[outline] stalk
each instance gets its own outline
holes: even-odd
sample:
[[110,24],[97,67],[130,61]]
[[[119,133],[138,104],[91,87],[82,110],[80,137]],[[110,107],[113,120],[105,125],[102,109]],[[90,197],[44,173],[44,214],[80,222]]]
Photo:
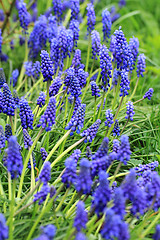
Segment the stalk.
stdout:
[[[13,219],[14,211],[15,197],[16,182],[16,179],[14,179],[13,182],[12,196],[10,208],[10,216],[8,220],[9,220],[9,240],[13,240]],[[8,224],[8,221],[7,222]]]
[[85,70],[87,73],[88,69],[90,56],[91,42],[91,35],[89,34],[88,48],[87,55],[86,65]]

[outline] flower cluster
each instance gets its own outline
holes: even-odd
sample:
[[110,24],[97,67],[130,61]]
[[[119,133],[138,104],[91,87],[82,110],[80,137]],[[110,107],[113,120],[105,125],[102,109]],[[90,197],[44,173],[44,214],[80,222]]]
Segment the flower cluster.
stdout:
[[33,118],[34,116],[30,107],[26,99],[22,98],[20,101],[20,113],[19,113],[21,121],[21,124],[24,129],[31,128],[29,129],[33,129]]
[[88,25],[87,29],[89,34],[91,34],[92,30],[94,30],[95,22],[96,22],[96,18],[94,9],[94,5],[91,3],[90,2],[87,6],[87,27]]
[[40,92],[40,94],[37,100],[37,105],[41,108],[45,105],[45,101],[46,95],[44,92]]
[[45,82],[46,81],[52,80],[52,76],[54,75],[53,65],[52,67],[53,64],[51,60],[47,51],[43,50],[42,50],[40,55],[41,57],[41,69],[44,79],[43,81]]
[[3,92],[2,105],[3,113],[7,114],[9,116],[14,116],[14,111],[16,108],[14,100],[10,90],[7,84],[5,82],[3,85]]
[[30,22],[30,16],[28,12],[27,13],[26,3],[22,2],[24,1],[22,0],[18,2],[18,10],[20,22],[21,27],[26,31],[27,29],[28,31],[28,26]]
[[91,86],[92,96],[99,97],[100,97],[100,90],[96,83],[97,82],[92,81],[90,82]]
[[87,141],[92,142],[96,135],[100,125],[101,121],[100,119],[97,119],[96,122],[91,125],[88,129],[83,131],[81,134],[81,136],[85,137],[85,138],[84,142],[86,143]]
[[129,120],[129,118],[132,122],[133,120],[133,115],[135,114],[134,109],[133,103],[130,101],[126,104],[126,107],[127,109],[125,118]]
[[102,16],[103,31],[103,40],[108,40],[106,39],[110,37],[112,23],[111,21],[111,17],[110,13],[106,8],[104,11],[103,9]]

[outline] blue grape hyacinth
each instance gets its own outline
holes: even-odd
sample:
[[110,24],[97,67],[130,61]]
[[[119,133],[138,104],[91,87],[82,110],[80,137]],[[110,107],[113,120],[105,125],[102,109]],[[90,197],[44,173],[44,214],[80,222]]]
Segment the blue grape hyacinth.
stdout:
[[42,169],[39,175],[38,180],[40,180],[44,185],[48,185],[46,184],[50,181],[51,177],[51,165],[49,161],[46,161],[44,164]]
[[12,72],[12,74],[10,78],[10,84],[14,84],[13,85],[14,88],[16,84],[19,76],[19,71],[20,70],[16,69]]
[[115,121],[114,128],[112,132],[113,132],[113,136],[119,136],[120,134],[120,129],[118,120],[116,119]]
[[81,136],[85,137],[84,142],[86,143],[87,141],[92,142],[96,135],[98,131],[101,121],[100,119],[97,119],[96,122],[91,125],[88,129],[83,131],[81,134]]
[[140,74],[143,78],[144,75],[143,74],[145,71],[146,65],[145,60],[146,58],[144,54],[140,54],[138,57],[137,66],[137,72],[136,70],[137,74],[137,77],[140,77]]
[[108,148],[109,140],[107,137],[105,137],[102,142],[96,153],[93,155],[92,156],[92,160],[94,160],[98,158],[103,158],[101,157],[107,156],[108,152]]
[[49,224],[44,227],[41,227],[41,231],[42,231],[41,235],[37,238],[33,239],[36,240],[53,240],[56,234],[56,228],[53,224]]
[[72,19],[70,22],[69,29],[71,29],[73,33],[73,38],[74,46],[77,47],[77,40],[79,40],[79,33],[80,29],[79,28],[79,24],[78,20]]
[[151,98],[153,94],[154,91],[153,88],[149,88],[149,89],[145,94],[143,97],[144,99],[147,98],[149,99],[147,100],[151,100]]
[[6,124],[5,129],[5,135],[7,142],[9,138],[11,135],[12,137],[12,129],[10,125],[11,124]]
[[130,85],[129,87],[130,83],[128,76],[128,72],[127,71],[123,69],[121,72],[121,76],[120,91],[120,95],[118,96],[122,97],[123,96],[124,97],[128,95],[128,90],[130,90]]
[[47,51],[43,50],[42,50],[40,55],[41,57],[41,69],[43,76],[44,80],[43,80],[44,82],[50,80],[52,80],[52,76],[54,75],[54,72],[52,60],[51,60]]
[[20,101],[20,111],[19,116],[20,114],[21,123],[23,128],[26,129],[28,128],[33,129],[33,118],[34,116],[30,107],[26,99],[22,98]]
[[95,30],[94,29],[91,33],[92,47],[92,58],[97,60],[97,58],[99,55],[100,48],[101,44],[101,40],[100,37],[99,32],[98,32]]
[[40,92],[39,96],[37,100],[37,105],[41,108],[45,105],[45,101],[46,95],[44,92]]
[[24,30],[26,34],[26,30],[28,30],[28,26],[30,22],[30,14],[27,12],[26,3],[22,2],[24,1],[22,0],[18,2],[18,11],[20,23],[21,26]]
[[45,149],[46,148],[42,148],[40,149],[42,160],[45,161],[46,157],[47,159],[48,154]]
[[41,117],[39,121],[41,123],[36,126],[38,127],[42,126],[43,129],[44,127],[46,131],[50,131],[53,124],[55,124],[56,112],[56,101],[54,97],[51,97],[49,100],[48,106],[47,107],[44,113]]
[[132,122],[133,121],[133,117],[135,113],[134,111],[134,107],[132,102],[130,100],[126,105],[126,107],[127,109],[125,118],[129,120],[129,118]]
[[106,109],[106,117],[105,126],[110,127],[111,127],[111,126],[114,122],[113,117],[114,119],[114,115],[112,114],[112,110],[108,109],[107,111]]
[[3,149],[5,146],[5,141],[6,139],[4,130],[2,126],[0,124],[0,151],[2,147]]
[[87,8],[87,15],[86,13],[87,17],[87,30],[90,35],[93,29],[94,31],[95,24],[96,22],[96,18],[94,9],[94,5],[92,3],[88,3],[87,6],[86,10]]
[[92,96],[99,97],[100,97],[100,90],[96,83],[97,82],[91,81],[90,84],[91,86]]
[[40,190],[41,191],[38,191],[34,196],[33,202],[34,200],[34,202],[38,201],[38,204],[41,205],[46,199],[48,195],[49,193],[50,195],[50,188],[48,184],[43,185]]
[[3,112],[3,103],[2,105],[3,97],[3,93],[0,89],[0,113]]
[[111,30],[112,25],[110,12],[106,9],[104,11],[103,9],[102,16],[103,32],[103,40],[106,40],[107,42],[108,38],[110,38]]
[[153,239],[155,240],[159,240],[160,238],[160,224],[157,224],[155,233],[153,235]]
[[87,212],[85,210],[85,206],[83,202],[84,201],[79,201],[77,204],[76,216],[75,217],[74,222],[74,226],[78,232],[81,231],[82,228],[86,228],[86,224],[88,220]]
[[85,194],[89,194],[91,190],[92,183],[90,171],[91,164],[90,163],[87,159],[83,158],[82,158],[80,162],[80,172],[76,180],[76,182],[75,186],[77,191],[82,193]]
[[62,86],[62,82],[60,77],[56,77],[53,82],[49,88],[49,95],[50,97],[55,96],[58,92],[61,86]]
[[8,227],[6,223],[6,220],[3,214],[1,212],[0,215],[0,239],[3,240],[8,239],[9,235],[9,231]]
[[53,8],[54,14],[57,18],[57,20],[61,20],[63,11],[62,10],[63,4],[62,6],[62,1],[60,0],[54,0],[52,1],[53,5]]
[[124,163],[125,166],[127,163],[130,159],[131,152],[130,149],[130,145],[128,136],[124,135],[123,135],[120,137],[121,143],[119,150],[117,154],[117,160],[118,160]]
[[16,108],[14,100],[10,90],[7,84],[5,82],[3,85],[3,96],[2,103],[3,109],[3,113],[7,114],[9,116],[14,116],[14,111]]
[[24,148],[26,149],[30,149],[28,148],[31,147],[33,143],[33,142],[29,134],[26,129],[23,129],[24,145]]
[[7,170],[10,172],[12,180],[13,179],[17,178],[21,175],[23,167],[22,157],[19,148],[19,144],[18,144],[16,136],[11,136],[8,140],[8,142],[7,157],[6,162]]
[[76,170],[77,164],[75,160],[71,155],[70,157],[66,159],[65,164],[65,168],[66,168],[64,173],[63,174],[61,178],[62,178],[62,182],[68,187],[72,184],[75,184],[76,179],[77,175],[76,174]]

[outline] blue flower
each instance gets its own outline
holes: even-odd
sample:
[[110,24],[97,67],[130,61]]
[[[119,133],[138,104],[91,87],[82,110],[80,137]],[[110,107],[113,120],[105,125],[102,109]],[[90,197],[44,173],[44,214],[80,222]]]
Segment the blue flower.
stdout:
[[128,136],[124,135],[123,134],[120,138],[121,142],[120,148],[117,154],[117,160],[118,160],[124,163],[125,166],[127,163],[130,159],[131,152],[130,149],[130,145]]
[[49,96],[52,97],[50,96],[55,96],[58,92],[61,86],[62,86],[62,82],[60,77],[56,77],[53,82],[49,88]]
[[90,169],[91,164],[90,163],[87,159],[83,158],[82,158],[80,162],[80,172],[77,178],[75,186],[77,191],[82,193],[85,194],[89,194],[91,190],[92,182],[91,178]]
[[55,125],[56,111],[56,101],[54,97],[51,97],[49,100],[48,106],[47,107],[44,113],[41,117],[39,121],[41,123],[36,126],[38,127],[42,126],[42,128],[45,128],[47,132],[48,131],[51,131],[51,128],[54,123]]
[[72,66],[75,67],[79,66],[81,63],[81,50],[80,49],[76,49],[75,52],[74,56],[72,60]]
[[3,214],[1,212],[0,215],[0,230],[1,228],[0,233],[0,239],[3,240],[8,239],[9,233],[8,226],[6,224],[6,220]]
[[140,54],[138,57],[137,66],[137,72],[136,70],[137,74],[137,77],[140,77],[140,74],[143,78],[144,75],[143,74],[145,71],[146,65],[145,60],[146,58],[144,54]]
[[14,88],[13,93],[13,97],[15,104],[16,108],[19,108],[20,99],[19,98],[16,90]]
[[122,219],[123,219],[126,213],[125,208],[126,199],[123,194],[123,190],[119,187],[115,189],[113,197],[113,204],[114,204],[112,208],[116,214],[120,216],[121,218]]
[[51,165],[49,161],[46,161],[44,164],[42,169],[39,175],[38,180],[40,180],[45,185],[50,181],[51,177]]
[[3,68],[0,68],[0,88],[2,88],[4,83],[6,83],[6,80]]
[[33,143],[33,142],[29,134],[26,129],[23,129],[24,145],[24,148],[26,149],[30,149],[28,148],[31,147]]
[[37,61],[33,64],[32,68],[33,66],[33,71],[32,69],[33,73],[33,77],[36,79],[38,79],[40,75],[40,70],[41,72],[40,67],[40,63],[41,62]]
[[83,131],[81,134],[81,136],[86,137],[84,141],[86,143],[87,141],[92,142],[96,135],[98,131],[101,121],[100,119],[97,119],[96,122],[91,125],[88,129]]
[[[74,46],[77,47],[77,40],[79,40],[79,30],[80,32],[79,26],[79,22],[76,20],[72,19],[70,22],[69,29],[71,29],[73,33],[73,36]],[[77,48],[76,51],[78,50]]]
[[110,38],[111,29],[112,25],[110,12],[106,9],[102,11],[102,17],[103,31],[103,40],[107,40],[107,38]]
[[57,20],[61,20],[62,14],[63,13],[62,10],[62,1],[60,0],[54,0],[52,1],[53,5],[53,9],[54,13],[57,18]]
[[98,187],[96,188],[94,194],[93,192],[92,208],[95,209],[95,212],[99,217],[100,213],[103,213],[105,208],[106,208],[107,203],[111,200],[111,190],[109,186],[109,183],[107,179],[108,175],[104,171],[100,171],[99,176],[99,181],[100,183]]
[[120,148],[120,143],[118,139],[114,139],[113,142],[113,152],[118,153],[118,152]]
[[137,58],[139,50],[139,43],[138,38],[135,38],[134,35],[131,39],[130,37],[129,46],[133,55],[133,65],[135,65]]
[[47,159],[48,154],[45,149],[46,148],[42,148],[40,149],[42,160],[45,161],[46,157]]
[[75,71],[77,77],[79,82],[80,87],[82,88],[86,85],[86,81],[89,75],[87,71],[86,73],[82,68],[79,68],[78,71]]
[[66,159],[65,164],[65,171],[62,176],[61,179],[62,177],[62,182],[68,187],[72,184],[74,184],[76,180],[77,175],[76,174],[76,170],[77,164],[75,160],[71,155],[70,157]]
[[121,8],[125,6],[126,4],[126,0],[119,0],[119,7]]
[[21,175],[23,167],[22,158],[19,148],[19,146],[17,142],[17,138],[15,136],[11,136],[8,140],[8,142],[7,157],[6,162],[7,170],[10,172],[11,176],[12,179],[17,178]]
[[92,160],[96,160],[97,158],[101,158],[105,156],[107,156],[108,152],[108,148],[109,140],[107,137],[105,137],[102,142],[96,153],[93,155],[92,156]]
[[108,109],[107,111],[106,109],[106,117],[105,126],[110,127],[111,127],[111,126],[114,122],[113,117],[114,119],[114,115],[112,114],[112,110]]
[[25,33],[27,29],[28,31],[28,26],[30,22],[30,14],[27,12],[26,3],[22,2],[24,1],[22,0],[18,2],[18,11],[20,23],[21,27],[25,30]]
[[115,121],[114,128],[112,132],[113,132],[113,136],[119,136],[120,134],[120,129],[118,120],[116,119]]
[[134,199],[135,192],[137,191],[138,186],[136,180],[136,173],[134,169],[131,169],[130,172],[125,178],[121,185],[121,187],[123,191],[125,197],[131,201]]
[[33,118],[34,116],[30,107],[26,99],[22,98],[20,101],[20,111],[19,116],[20,114],[21,123],[23,128],[26,129],[28,128],[33,129]]
[[81,104],[78,109],[77,111],[72,117],[70,121],[65,129],[67,130],[71,129],[72,130],[71,135],[72,135],[75,130],[79,135],[81,129],[83,128],[85,113],[86,106],[85,104]]
[[90,82],[91,86],[92,96],[99,97],[100,97],[100,90],[96,83],[97,82],[92,81]]
[[77,163],[81,155],[81,150],[79,149],[78,149],[74,150],[74,151],[71,155],[71,156],[69,157],[74,158],[75,162]]
[[80,9],[79,0],[72,0],[70,1],[71,15],[71,21],[73,19],[77,20],[78,18],[79,13]]
[[133,120],[133,115],[135,114],[134,109],[133,103],[130,101],[126,104],[127,106],[127,110],[126,114],[128,114],[124,117],[129,120],[129,118],[132,122]]
[[80,232],[79,231],[76,235],[75,240],[87,240],[87,239],[84,233]]
[[121,72],[121,79],[120,88],[121,86],[120,91],[120,97],[122,96],[126,97],[124,96],[128,95],[128,91],[130,88],[129,83],[130,85],[130,82],[128,76],[128,72],[127,71],[123,69]]
[[101,170],[106,171],[106,170],[109,166],[111,163],[111,162],[108,156],[104,156],[99,158],[94,159],[91,163],[91,169],[92,167],[91,172],[92,178],[93,178],[98,175]]
[[5,82],[3,85],[3,97],[2,101],[3,113],[7,114],[9,116],[14,116],[14,111],[16,108],[14,100],[10,90],[7,84]]
[[40,205],[46,200],[47,196],[50,192],[50,188],[48,184],[46,184],[42,186],[40,190],[41,191],[38,191],[34,196],[33,202],[34,200],[34,202],[39,201],[38,204]]
[[2,105],[3,97],[3,93],[0,89],[0,114],[3,110],[3,103]]
[[80,200],[77,204],[76,216],[75,217],[74,222],[74,226],[78,232],[81,231],[82,228],[86,228],[86,224],[88,220],[87,212],[85,210],[85,206],[83,202],[81,201]]
[[44,79],[43,82],[50,80],[52,80],[52,76],[54,75],[54,72],[52,60],[51,60],[47,51],[43,50],[42,50],[40,55],[41,57],[41,69],[43,76]]
[[147,100],[151,100],[151,98],[153,94],[154,91],[153,88],[149,88],[149,89],[145,94],[143,97],[144,99],[147,98],[149,99]]
[[105,91],[107,91],[110,86],[109,82],[111,77],[112,77],[111,71],[112,69],[111,57],[109,56],[109,52],[106,46],[104,45],[102,45],[100,49],[100,54],[99,52],[100,58],[100,65],[102,78],[102,82],[103,84],[102,89]]
[[28,77],[34,76],[33,75],[33,62],[32,61],[28,61],[24,63],[25,73]]
[[39,96],[37,100],[37,105],[41,108],[45,105],[45,101],[46,95],[44,92],[40,92]]
[[9,138],[11,135],[12,137],[12,130],[10,124],[6,124],[5,129],[5,135],[7,142]]
[[140,164],[138,166],[134,168],[136,172],[137,176],[143,176],[144,172],[148,170],[154,171],[155,169],[156,168],[157,168],[159,164],[158,161],[155,161],[144,165]]
[[101,45],[101,41],[100,37],[99,32],[98,32],[95,30],[94,29],[91,33],[92,47],[92,58],[98,59],[97,58],[97,56],[99,56],[100,47]]
[[13,86],[14,88],[16,84],[18,79],[19,74],[19,70],[17,69],[15,69],[12,73],[12,74],[10,78],[10,84],[14,83],[13,84]]
[[0,124],[0,149],[5,147],[5,143],[6,139],[4,131],[2,126]]
[[86,13],[87,17],[87,27],[88,25],[87,30],[90,35],[93,29],[94,30],[95,25],[96,21],[96,18],[94,9],[94,5],[92,3],[88,3],[87,6],[86,10],[87,8],[87,15]]
[[155,234],[154,232],[153,239],[155,240],[159,240],[160,238],[160,224],[157,224]]

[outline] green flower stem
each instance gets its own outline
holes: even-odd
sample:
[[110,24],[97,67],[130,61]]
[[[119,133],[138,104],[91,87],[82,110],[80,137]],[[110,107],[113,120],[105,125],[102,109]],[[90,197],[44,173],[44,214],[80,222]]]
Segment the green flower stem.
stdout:
[[66,123],[66,119],[68,107],[68,98],[66,98],[65,109],[65,113],[64,117],[63,128],[65,128]]
[[50,160],[51,157],[56,150],[65,139],[66,138],[67,138],[71,131],[70,129],[69,131],[67,131],[65,135],[60,139],[52,149],[45,160],[45,162]]
[[103,223],[104,223],[105,219],[105,214],[103,214],[102,218],[95,224],[95,228],[97,228],[95,235],[96,236],[97,236],[101,228]]
[[34,201],[33,201],[29,203],[24,206],[14,213],[13,217],[14,217],[24,210],[25,209],[32,205],[33,203],[34,205]]
[[108,168],[107,171],[108,174],[110,170],[113,165],[113,161]]
[[10,121],[12,130],[12,135],[16,134],[15,133],[14,130],[14,125],[12,116],[9,116]]
[[17,119],[17,108],[15,109],[14,120],[14,130],[16,133],[16,129]]
[[67,87],[62,98],[59,104],[58,108],[56,112],[56,116],[58,116],[59,111],[61,107],[61,105],[64,99],[68,89]]
[[66,169],[66,167],[56,179],[53,183],[53,185],[55,185],[61,181],[61,176],[62,176]]
[[[34,189],[35,185],[35,178],[34,171],[33,158],[31,153],[30,157],[31,169],[31,191]],[[30,152],[30,147],[29,150]]]
[[[113,120],[115,122],[116,119],[120,110],[123,100],[124,96],[122,96],[121,99],[119,106]],[[113,129],[114,125],[114,123],[113,123],[109,130],[107,134],[107,136],[108,138]]]
[[46,150],[48,153],[49,149],[49,138],[50,132],[49,131],[45,134],[47,134],[46,143]]
[[7,222],[8,224],[9,222],[9,240],[13,240],[13,219],[14,211],[15,197],[16,182],[16,179],[14,179],[13,182],[12,196],[10,208],[10,216]]
[[122,164],[120,161],[119,164],[118,164],[113,176],[112,180],[110,181],[110,185],[111,187],[119,171]]
[[130,102],[131,100],[134,96],[138,85],[139,79],[138,77],[137,80],[132,94],[130,98],[129,99]]
[[19,188],[17,198],[20,198],[22,190],[23,183],[24,181],[25,171],[27,167],[27,166],[30,156],[31,155],[33,150],[41,135],[44,129],[42,128],[41,128],[32,145],[25,160],[22,172],[22,175],[21,175]]
[[[97,219],[97,215],[95,215],[90,219],[92,220],[88,221],[87,225],[86,223],[87,229],[92,229],[90,228],[93,224],[94,223],[95,223]],[[88,235],[92,232],[90,230]]]
[[50,84],[50,80],[48,80],[47,83],[47,106],[49,102],[49,90]]
[[64,21],[63,24],[66,28],[67,27],[69,20],[70,22],[71,14],[71,9],[69,9],[66,16]]
[[59,204],[55,210],[55,212],[58,212],[66,199],[67,196],[70,189],[69,187],[63,196],[63,198],[61,199]]
[[120,86],[119,87],[120,83],[120,78],[119,76],[118,82],[116,88],[116,90],[113,102],[112,104],[112,108],[110,109],[114,110],[116,103],[119,92]]
[[91,43],[91,35],[89,34],[88,46],[87,57],[85,69],[86,73],[88,71],[89,61],[90,57]]
[[63,213],[66,213],[67,211],[70,207],[77,197],[77,193],[75,190],[74,193],[73,192],[72,197],[67,205],[63,211]]
[[[6,199],[7,199],[6,195],[4,191],[3,186],[1,182],[1,178],[0,180],[0,195],[4,197]],[[6,204],[4,201],[3,208],[4,213],[6,213]]]
[[95,122],[96,114],[96,108],[97,110],[96,101],[96,95],[95,97],[94,110],[94,111],[93,124]]
[[35,111],[36,112],[34,116],[33,124],[33,126],[36,121],[39,109],[39,105],[37,105],[33,112],[33,115]]
[[100,117],[103,106],[105,94],[105,92],[103,92],[101,103],[99,110],[97,119],[101,118]]
[[[134,105],[144,100],[144,98],[138,100],[134,102],[133,101],[133,105]],[[126,109],[126,106],[120,109],[121,112],[122,110]]]
[[79,201],[79,198],[70,208],[67,212],[65,218],[66,216],[66,220],[67,219],[70,217],[74,210],[76,206]]
[[28,57],[28,43],[26,35],[25,38],[25,55],[23,64],[21,70],[20,75],[18,79],[17,85],[18,87],[21,83],[25,73],[24,63],[27,61]]
[[45,213],[49,212],[52,206],[53,206],[53,202],[58,195],[61,191],[63,189],[64,185],[62,184],[59,188],[56,193],[53,197],[48,203],[46,206],[44,205],[39,215],[30,231],[26,240],[30,240],[36,228],[36,227]]
[[157,224],[159,219],[160,219],[160,211],[159,213],[154,219],[148,226],[147,228],[139,237],[140,240],[142,239],[143,240],[148,233],[149,235],[150,230]]
[[110,180],[114,178],[114,180],[119,177],[124,176],[129,174],[129,172],[124,172],[126,173],[121,173],[114,176],[108,177],[108,180]]
[[[73,149],[82,142],[83,142],[86,137],[84,137],[72,145],[68,148],[61,154],[52,162],[51,167],[55,166],[56,163],[64,156],[70,151]],[[69,132],[70,135],[71,130],[69,130],[66,134]],[[47,161],[48,156],[46,159]],[[49,153],[48,157],[50,155]]]
[[96,81],[97,85],[99,82],[99,80],[101,76],[101,68],[99,68],[98,75]]
[[[27,97],[28,95],[32,95],[31,94],[36,87],[42,82],[43,82],[42,79],[43,81],[43,76],[40,77],[40,78],[32,87],[27,93]],[[18,90],[17,89],[17,91],[18,91]]]
[[15,211],[17,211],[22,204],[27,200],[29,200],[29,197],[32,196],[32,195],[39,186],[40,186],[41,182],[39,181],[35,187],[24,196],[24,197],[20,202],[15,208]]
[[120,133],[120,136],[122,134],[129,121],[129,116],[123,128]]
[[26,76],[25,78],[25,90],[26,94],[28,90],[28,80]]
[[10,202],[12,198],[11,182],[11,176],[9,172],[8,173],[8,186],[9,198]]

